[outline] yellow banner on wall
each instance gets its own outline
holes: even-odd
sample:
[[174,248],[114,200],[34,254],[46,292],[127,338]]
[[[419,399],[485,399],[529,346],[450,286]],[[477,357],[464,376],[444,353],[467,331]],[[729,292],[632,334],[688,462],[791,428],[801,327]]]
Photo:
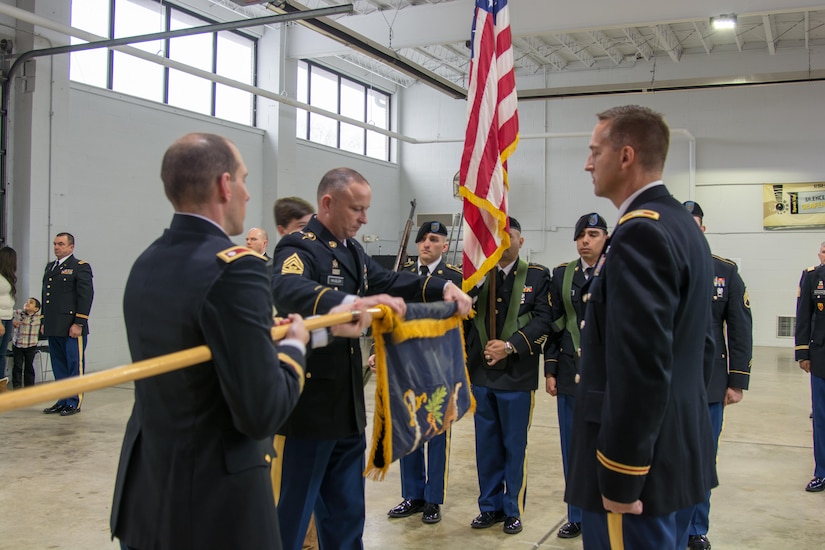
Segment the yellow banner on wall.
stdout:
[[767,230],[810,228],[825,228],[825,182],[814,182],[810,183],[782,184],[763,184],[763,227]]

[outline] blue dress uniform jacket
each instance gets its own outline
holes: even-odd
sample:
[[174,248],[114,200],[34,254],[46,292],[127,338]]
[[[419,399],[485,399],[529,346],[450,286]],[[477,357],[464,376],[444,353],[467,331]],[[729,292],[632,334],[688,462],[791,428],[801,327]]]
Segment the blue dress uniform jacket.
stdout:
[[[412,301],[429,302],[442,300],[445,281],[437,278],[424,278],[403,272],[395,273],[384,268],[370,258],[355,240],[349,238],[345,248],[314,216],[302,232],[291,233],[278,242],[273,258],[272,290],[277,311],[297,312],[305,316],[323,314],[342,302],[348,294],[362,296],[387,293]],[[278,431],[281,435],[313,439],[335,439],[363,433],[366,423],[361,352],[358,340],[335,338],[328,346],[308,351],[305,387],[295,411]]]
[[135,404],[126,429],[117,476],[111,518],[112,534],[131,547],[147,550],[165,550],[246,548],[281,549],[279,529],[270,476],[272,437],[298,400],[302,378],[303,355],[295,346],[274,346],[271,339],[272,303],[264,259],[250,250],[234,245],[220,228],[206,220],[177,213],[169,229],[136,260],[127,281],[124,298],[124,314],[132,360],[137,361],[208,344],[213,357],[208,362],[135,382]]
[[43,336],[68,337],[71,324],[79,324],[82,328],[82,335],[86,336],[89,332],[88,322],[94,295],[92,280],[93,276],[91,268],[89,264],[70,254],[58,268],[54,269],[54,262],[48,263],[44,271],[41,300]]
[[[724,402],[727,388],[748,389],[752,360],[752,317],[747,290],[735,262],[713,255],[714,279],[712,310],[714,338],[716,353],[708,390],[708,403]],[[727,324],[727,340],[725,337]]]
[[819,265],[803,273],[800,283],[800,287],[797,302],[795,342],[795,361],[811,360],[811,374],[825,379],[825,265]]
[[564,500],[593,513],[604,512],[602,496],[625,504],[641,499],[645,515],[662,516],[706,500],[706,494],[716,483],[714,451],[706,392],[713,347],[709,291],[712,274],[711,254],[707,242],[692,217],[662,184],[644,191],[634,200],[616,228],[585,290],[586,310],[582,332],[581,379],[576,397],[569,477]]
[[[577,368],[576,362],[577,354],[570,333],[563,328],[560,332],[555,332],[550,334],[544,349],[544,376],[552,375],[556,377],[557,389],[560,394],[569,395],[575,395]],[[565,306],[562,294],[562,287],[566,268],[568,264],[564,263],[553,270],[550,288],[553,322],[565,316]],[[582,267],[581,259],[578,260],[572,280],[571,293],[571,303],[578,319],[583,319],[584,305],[581,299],[582,294],[581,290],[586,281]]]
[[[500,340],[501,330],[513,292],[521,292],[518,316],[532,314],[530,320],[508,339],[517,354],[508,356],[500,361],[491,368],[487,367],[483,358],[483,344],[477,330],[469,330],[467,336],[467,355],[469,375],[473,384],[499,390],[528,391],[538,389],[538,367],[543,345],[551,329],[550,276],[546,267],[536,264],[529,264],[526,278],[523,289],[513,289],[518,264],[516,264],[504,281],[496,297],[497,302],[498,336]],[[473,307],[477,313],[480,308],[489,306],[477,300]],[[492,270],[488,276],[495,276],[496,271]]]

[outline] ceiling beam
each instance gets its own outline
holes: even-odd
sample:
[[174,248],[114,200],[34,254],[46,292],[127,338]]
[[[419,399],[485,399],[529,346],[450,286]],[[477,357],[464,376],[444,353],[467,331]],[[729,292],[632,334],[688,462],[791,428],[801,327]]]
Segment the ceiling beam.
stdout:
[[708,26],[703,23],[698,21],[694,21],[693,25],[702,44],[707,54],[710,54],[713,48],[713,44],[710,38],[710,34],[711,33],[707,32]]
[[550,46],[539,38],[527,37],[522,38],[514,38],[514,44],[517,44],[519,48],[528,52],[533,56],[538,58],[543,63],[551,65],[556,70],[562,70],[568,65],[567,61],[556,53],[554,48]]
[[768,50],[770,55],[776,55],[776,38],[774,26],[774,16],[770,15],[762,15],[762,21]]
[[806,50],[810,50],[810,14],[807,10],[804,15],[804,26],[805,46]]
[[595,63],[595,58],[587,51],[585,46],[576,41],[571,35],[564,33],[556,33],[554,36],[566,49],[588,68],[593,66]]
[[742,52],[743,48],[743,39],[740,34],[741,33],[737,32],[736,28],[733,29],[734,34],[734,38],[736,42],[739,52]]
[[663,50],[665,50],[674,62],[678,63],[682,54],[682,48],[677,37],[671,29],[669,25],[663,24],[655,26],[653,29],[661,45]]
[[647,41],[635,27],[625,27],[623,31],[628,40],[634,45],[637,50],[638,54],[642,56],[647,61],[653,57],[654,53],[652,48]]
[[[301,20],[300,24],[309,28],[320,34],[345,45],[352,51],[357,52],[383,62],[392,68],[456,99],[466,99],[467,95],[466,89],[430,70],[405,58],[394,51],[326,17],[319,17]],[[306,7],[294,0],[289,0],[280,4],[268,4],[267,8],[277,13],[293,13],[306,11]]]
[[622,53],[614,46],[613,41],[604,32],[596,30],[588,33],[590,36],[603,51],[608,55],[615,65],[619,65],[622,61],[624,57]]

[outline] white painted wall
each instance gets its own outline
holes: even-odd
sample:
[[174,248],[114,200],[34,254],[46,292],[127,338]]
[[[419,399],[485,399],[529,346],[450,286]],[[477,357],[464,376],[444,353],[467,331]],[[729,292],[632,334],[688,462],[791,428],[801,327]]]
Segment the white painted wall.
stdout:
[[[762,229],[762,183],[825,181],[822,146],[825,135],[825,113],[820,109],[825,83],[804,84],[542,101],[521,101],[519,108],[522,135],[592,131],[598,111],[618,104],[641,103],[663,113],[671,127],[688,130],[696,139],[696,166],[694,198],[703,206],[711,249],[720,256],[739,259],[742,274],[748,286],[754,314],[755,345],[793,346],[792,340],[775,338],[777,315],[794,315],[796,288],[802,268],[815,263],[819,244],[825,239],[824,231],[804,230],[769,232]],[[530,259],[552,267],[575,256],[572,228],[579,215],[596,209],[614,226],[617,212],[611,203],[593,196],[589,175],[582,170],[588,153],[588,137],[522,140],[510,162],[511,212],[523,226]],[[402,194],[417,195],[422,212],[457,212],[460,208],[448,185],[460,162],[461,143],[424,145],[402,145]],[[420,139],[461,137],[466,119],[465,104],[445,97],[417,84],[402,94],[401,107],[402,132]],[[665,182],[679,200],[691,198],[689,139],[675,132],[665,173]]]

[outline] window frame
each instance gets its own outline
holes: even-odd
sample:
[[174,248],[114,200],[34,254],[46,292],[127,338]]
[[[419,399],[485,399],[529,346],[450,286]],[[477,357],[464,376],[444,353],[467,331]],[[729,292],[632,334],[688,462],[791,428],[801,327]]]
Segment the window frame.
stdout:
[[[335,113],[344,116],[341,112],[342,108],[342,82],[345,81],[363,88],[363,122],[368,124],[370,92],[384,96],[387,100],[386,117],[386,131],[392,131],[392,116],[393,94],[379,87],[352,77],[330,67],[308,59],[299,59],[297,65],[296,74],[303,64],[306,70],[306,87],[303,91],[303,96],[307,104],[312,105],[312,72],[313,67],[320,69],[335,76],[337,92],[335,97],[336,107]],[[369,129],[355,127],[363,132],[361,152],[355,152],[341,147],[342,125],[347,123],[333,119],[336,124],[335,148],[339,150],[371,159],[387,162],[393,162],[392,155],[392,137],[380,134],[386,141],[385,156],[379,157],[369,155]],[[296,138],[316,144],[330,146],[324,143],[311,139],[311,115],[322,116],[299,108],[296,113]],[[304,117],[304,135],[299,135],[299,126],[298,117]],[[301,90],[298,90],[298,97],[301,97]],[[301,83],[296,81],[296,89]]]
[[[251,46],[251,86],[257,86],[258,72],[258,38],[237,29],[209,33],[212,45],[210,66],[212,73],[217,75],[218,57],[219,33],[231,33],[249,41]],[[171,30],[172,12],[174,11],[200,21],[204,24],[213,24],[222,22],[213,20],[186,8],[169,2],[165,0],[148,0],[157,4],[163,10],[164,26],[163,32]],[[106,55],[106,89],[120,93],[133,94],[115,89],[114,85],[115,63],[115,51],[107,48]],[[207,80],[210,85],[210,106],[208,116],[236,123],[240,123],[236,120],[217,117],[217,82]],[[119,0],[108,0],[108,38],[115,38],[115,13]],[[170,68],[162,65],[163,70],[161,100],[163,104],[169,105]],[[253,127],[257,127],[258,95],[253,93],[249,121],[241,124],[247,124]],[[170,59],[170,45],[172,38],[162,39],[163,47],[163,55],[164,59]],[[176,108],[182,108],[177,105],[170,105]],[[98,87],[93,83],[88,85]],[[76,81],[83,83],[82,79]]]

